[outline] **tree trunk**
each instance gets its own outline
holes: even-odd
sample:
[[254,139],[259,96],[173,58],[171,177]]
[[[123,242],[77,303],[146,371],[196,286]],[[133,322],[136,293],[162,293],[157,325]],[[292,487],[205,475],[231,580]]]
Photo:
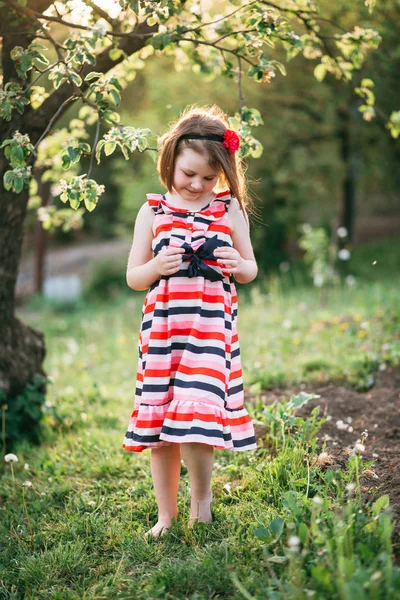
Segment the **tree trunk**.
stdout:
[[350,242],[354,241],[355,222],[356,214],[356,188],[355,167],[353,158],[351,138],[351,116],[350,107],[346,106],[337,109],[340,121],[339,132],[339,136],[341,147],[341,156],[344,164],[345,174],[343,184],[342,209],[340,221],[340,225],[346,228],[348,232],[348,238]]
[[[46,254],[47,238],[47,231],[42,226],[41,221],[37,218],[35,226],[35,244],[34,261],[34,289],[35,293],[42,295],[43,291],[44,273],[44,267]],[[41,199],[41,207],[46,207],[49,203],[50,199],[51,181],[42,182],[41,178],[46,169],[44,167],[39,169],[35,169],[35,175],[38,185],[38,194]]]
[[[45,375],[42,365],[45,354],[44,336],[20,321],[14,314],[15,291],[24,233],[24,223],[29,195],[27,186],[18,194],[4,190],[3,179],[5,172],[11,168],[4,154],[4,150],[0,150],[0,183],[1,187],[0,200],[0,391],[3,404],[7,404],[6,420],[6,437],[9,443],[8,430],[9,421],[7,415],[15,415],[13,405],[17,396],[23,392],[36,374]],[[7,18],[3,18],[4,31],[12,32],[15,28],[14,35],[3,35],[2,61],[4,84],[9,81],[18,81],[27,86],[26,81],[21,82],[14,69],[14,64],[10,57],[10,50],[17,45],[27,47],[32,39],[28,36],[18,33],[18,22],[7,22]],[[13,112],[13,117],[10,122],[0,121],[0,140],[11,139],[16,131],[24,132],[24,122],[29,116],[29,108],[23,116]],[[20,421],[29,427],[29,422],[20,414]],[[24,437],[24,433],[31,438],[30,431],[22,431],[20,437]],[[45,386],[43,382],[38,389],[44,394]],[[3,8],[1,16],[5,15]]]

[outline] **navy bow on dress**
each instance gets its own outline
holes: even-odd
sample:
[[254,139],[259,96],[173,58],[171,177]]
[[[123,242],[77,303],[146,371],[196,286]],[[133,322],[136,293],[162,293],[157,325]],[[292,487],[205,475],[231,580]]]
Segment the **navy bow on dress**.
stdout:
[[200,275],[211,281],[223,280],[224,276],[204,262],[206,260],[216,260],[212,252],[218,247],[226,245],[220,241],[216,235],[211,238],[207,239],[205,243],[200,246],[196,251],[186,242],[183,243],[181,247],[186,251],[183,255],[183,261],[190,261],[188,267],[188,277],[191,278]]

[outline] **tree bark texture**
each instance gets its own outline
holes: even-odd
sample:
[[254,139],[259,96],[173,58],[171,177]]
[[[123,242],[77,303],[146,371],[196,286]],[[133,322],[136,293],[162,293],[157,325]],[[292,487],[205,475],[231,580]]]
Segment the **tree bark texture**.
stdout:
[[[24,224],[29,196],[28,187],[19,194],[4,190],[3,177],[10,166],[2,150],[0,156],[0,180],[1,184],[0,205],[0,390],[6,393],[8,403],[12,402],[13,398],[22,392],[35,374],[45,375],[42,366],[45,353],[44,336],[32,328],[23,324],[15,315],[15,291],[24,233]],[[11,49],[18,45],[27,48],[32,38],[27,35],[17,33],[21,24],[12,21],[2,9],[3,39],[2,62],[4,84],[9,81],[20,81],[14,68],[14,64],[10,57]],[[14,112],[12,120],[0,122],[0,140],[11,138],[16,131],[23,133],[25,120],[29,117],[29,109],[23,116]],[[12,35],[6,35],[6,30]]]
[[[46,376],[42,365],[45,355],[45,344],[43,334],[24,324],[15,316],[15,291],[24,235],[24,224],[30,192],[26,186],[19,194],[4,189],[3,180],[5,172],[11,168],[2,149],[0,155],[0,333],[0,392],[4,392],[9,408],[32,380],[35,374]],[[27,48],[40,31],[40,22],[32,11],[43,12],[52,4],[52,0],[30,0],[26,7],[13,3],[7,3],[0,10],[0,35],[3,41],[2,50],[2,60],[3,88],[9,81],[17,82],[25,89],[32,79],[32,70],[25,80],[20,79],[9,54],[15,46]],[[35,145],[45,131],[52,118],[64,101],[77,91],[69,83],[65,83],[50,94],[40,107],[34,110],[29,104],[22,115],[13,110],[11,121],[0,121],[0,140],[11,139],[16,131],[29,135],[31,144]],[[144,47],[148,38],[145,34],[156,33],[158,26],[149,26],[146,22],[136,25],[134,35],[120,40],[120,46],[129,56]],[[81,74],[83,79],[91,70],[106,73],[121,60],[114,61],[108,56],[111,45],[97,56],[97,65],[83,67]],[[54,127],[70,105],[66,105],[58,114]],[[30,156],[26,163],[34,168],[34,157]],[[80,89],[83,93],[89,85],[85,81]],[[29,421],[20,418],[25,427],[29,427]],[[41,389],[37,388],[43,395],[46,390],[44,382]]]
[[352,149],[351,130],[351,108],[348,106],[344,106],[338,109],[338,114],[340,122],[339,129],[339,133],[341,157],[344,165],[344,172],[341,221],[340,225],[346,228],[348,233],[348,238],[350,242],[354,242],[354,237],[356,213],[356,185],[355,168]]

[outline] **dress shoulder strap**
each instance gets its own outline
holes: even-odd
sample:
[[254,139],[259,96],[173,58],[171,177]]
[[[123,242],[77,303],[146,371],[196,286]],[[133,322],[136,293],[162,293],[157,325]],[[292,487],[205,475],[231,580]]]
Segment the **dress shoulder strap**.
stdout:
[[232,198],[231,194],[229,190],[224,190],[226,191],[221,192],[216,195],[216,200],[224,205],[226,213],[228,211]]
[[148,193],[150,194],[146,194],[147,199],[147,203],[156,215],[157,214],[158,214],[161,208],[161,204],[162,194],[154,194]]

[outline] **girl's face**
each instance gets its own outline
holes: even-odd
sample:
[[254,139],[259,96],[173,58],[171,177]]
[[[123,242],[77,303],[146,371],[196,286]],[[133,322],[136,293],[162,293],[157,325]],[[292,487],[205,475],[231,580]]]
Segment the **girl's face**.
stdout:
[[212,169],[209,165],[207,156],[199,153],[189,148],[185,148],[176,160],[173,181],[173,188],[182,198],[189,201],[200,200],[211,192],[217,183],[221,172],[220,170]]

